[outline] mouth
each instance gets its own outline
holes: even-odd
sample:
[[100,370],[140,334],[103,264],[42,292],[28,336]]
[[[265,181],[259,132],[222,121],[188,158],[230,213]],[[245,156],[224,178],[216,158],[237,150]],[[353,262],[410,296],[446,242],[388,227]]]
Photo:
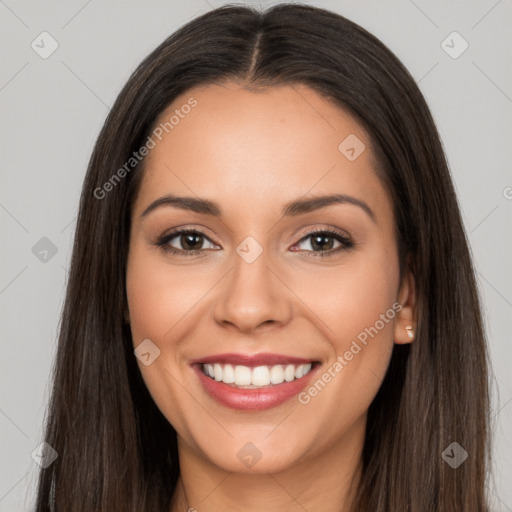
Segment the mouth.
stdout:
[[259,410],[274,407],[283,403],[299,393],[306,385],[321,364],[320,361],[272,354],[243,355],[235,354],[223,354],[193,361],[192,365],[203,386],[204,391],[218,402],[231,408],[242,410]]

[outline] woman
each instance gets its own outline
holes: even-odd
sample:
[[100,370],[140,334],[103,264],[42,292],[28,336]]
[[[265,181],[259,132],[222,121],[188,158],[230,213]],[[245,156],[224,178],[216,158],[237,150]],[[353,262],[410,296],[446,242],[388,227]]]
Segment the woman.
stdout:
[[280,4],[262,13],[249,7],[224,6],[195,19],[173,34],[142,62],[119,95],[97,140],[83,187],[45,437],[59,457],[40,473],[37,510],[95,511],[266,510],[481,512],[487,510],[488,422],[487,353],[474,272],[456,198],[439,137],[424,98],[403,65],[379,40],[347,19],[326,10],[303,5]]

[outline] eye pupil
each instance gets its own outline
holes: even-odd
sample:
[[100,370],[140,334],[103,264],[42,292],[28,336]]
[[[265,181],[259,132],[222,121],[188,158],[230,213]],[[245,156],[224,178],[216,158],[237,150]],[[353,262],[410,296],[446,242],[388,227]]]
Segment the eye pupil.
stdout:
[[[314,249],[317,248],[320,250],[327,250],[332,249],[333,241],[333,237],[329,236],[321,235],[316,235],[312,237],[312,246]],[[326,239],[330,241],[332,243],[324,243]]]
[[[182,234],[181,239],[182,246],[184,249],[188,249],[192,250],[200,248],[202,244],[202,241],[197,242],[197,239],[201,239],[202,235],[197,234],[185,233],[187,234]],[[194,244],[194,240],[195,238],[196,242]]]

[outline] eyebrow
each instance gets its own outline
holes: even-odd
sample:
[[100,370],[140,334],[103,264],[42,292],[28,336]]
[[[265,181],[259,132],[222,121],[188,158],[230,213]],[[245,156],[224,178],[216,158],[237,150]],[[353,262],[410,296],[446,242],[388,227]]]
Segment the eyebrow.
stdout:
[[[326,195],[294,200],[284,205],[282,212],[282,216],[296,216],[307,213],[336,204],[349,204],[357,206],[367,213],[372,220],[376,223],[376,218],[373,211],[363,200],[344,194],[337,194],[333,195]],[[215,202],[205,199],[190,197],[181,197],[169,194],[152,202],[142,213],[140,217],[145,217],[151,212],[163,206],[178,208],[183,210],[192,211],[201,214],[222,217],[222,212],[220,206]]]

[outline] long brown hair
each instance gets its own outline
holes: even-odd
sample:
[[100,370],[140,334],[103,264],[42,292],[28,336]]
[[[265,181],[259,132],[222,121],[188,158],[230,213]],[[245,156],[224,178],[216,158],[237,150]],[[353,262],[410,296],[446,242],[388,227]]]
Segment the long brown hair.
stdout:
[[[222,6],[192,20],[169,37],[138,66],[119,95],[106,120],[94,148],[82,189],[70,271],[53,374],[53,389],[46,417],[45,439],[59,454],[54,463],[40,471],[36,510],[61,512],[168,511],[180,471],[175,431],[156,406],[144,384],[134,356],[130,328],[123,322],[126,306],[125,273],[129,245],[130,211],[141,180],[144,160],[115,181],[104,196],[98,192],[146,141],[159,114],[180,94],[195,86],[231,80],[253,87],[294,84],[305,84],[357,118],[372,139],[380,174],[393,198],[401,273],[408,266],[414,274],[417,296],[417,335],[413,344],[395,345],[387,374],[369,410],[362,462],[362,479],[354,510],[372,512],[487,512],[486,490],[489,461],[489,418],[488,357],[475,276],[457,200],[438,133],[425,101],[413,79],[394,54],[366,30],[334,12],[301,4],[280,4],[263,11],[237,5]],[[469,454],[460,467],[452,468],[441,454],[455,441]]]

